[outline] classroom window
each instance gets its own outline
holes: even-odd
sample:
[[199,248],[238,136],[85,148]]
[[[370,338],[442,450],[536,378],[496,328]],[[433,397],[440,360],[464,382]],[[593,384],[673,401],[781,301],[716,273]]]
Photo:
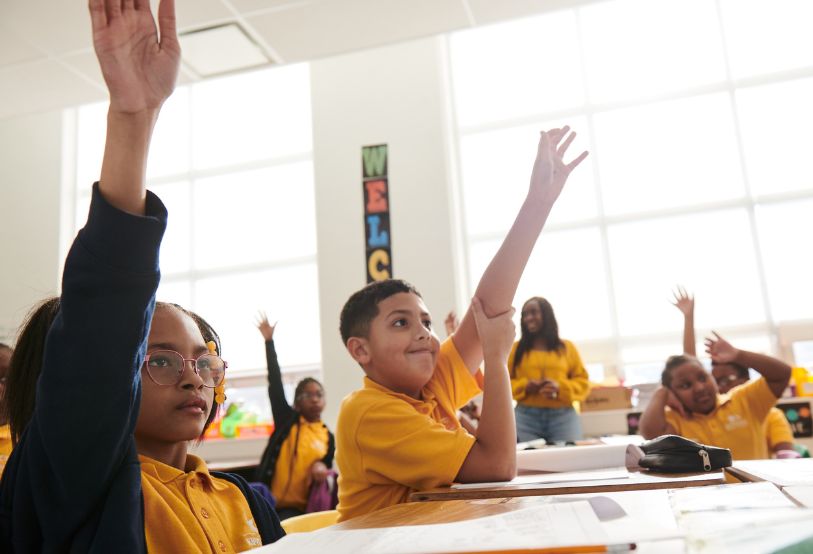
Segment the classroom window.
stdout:
[[[285,372],[319,374],[321,362],[310,100],[309,66],[301,64],[263,70],[179,87],[165,105],[154,134],[148,168],[148,186],[166,204],[170,217],[161,252],[162,279],[157,294],[159,300],[176,302],[201,314],[219,332],[232,378],[266,374],[263,340],[254,323],[257,309],[264,309],[272,321],[278,321],[279,361]],[[101,103],[76,108],[75,230],[86,221],[92,183],[98,179],[103,151],[107,104]]]
[[682,350],[682,315],[670,304],[675,285],[685,285],[697,297],[696,328],[702,358],[702,337],[714,328],[739,346],[777,354],[779,327],[789,320],[813,331],[813,302],[808,292],[813,263],[805,248],[811,235],[807,217],[813,210],[813,174],[808,157],[813,148],[813,36],[808,31],[813,9],[809,2],[788,0],[769,3],[747,0],[609,0],[556,11],[534,17],[455,33],[448,40],[459,153],[460,194],[470,294],[503,238],[526,193],[540,130],[569,123],[579,134],[571,149],[571,157],[588,148],[592,153],[573,176],[553,210],[522,279],[514,303],[518,307],[531,295],[547,296],[555,308],[562,336],[585,344],[586,364],[598,364],[631,384],[658,380],[666,357]]

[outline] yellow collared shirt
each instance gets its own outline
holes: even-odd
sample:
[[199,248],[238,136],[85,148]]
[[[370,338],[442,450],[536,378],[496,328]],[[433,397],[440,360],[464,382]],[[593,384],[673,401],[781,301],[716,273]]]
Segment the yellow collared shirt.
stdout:
[[140,456],[145,518],[145,532],[148,551],[154,553],[236,552],[240,552],[261,546],[261,539],[248,504],[241,491],[230,482],[210,476],[204,460],[192,455],[187,456],[186,472],[145,456]]
[[[571,341],[563,340],[564,350],[551,351],[531,350],[525,353],[514,371],[511,372],[518,343],[514,343],[508,359],[508,366],[511,377],[512,393],[514,398],[518,403],[528,406],[546,408],[564,408],[572,406],[573,402],[585,400],[589,392],[589,378],[578,351]],[[556,381],[560,387],[557,399],[551,399],[540,394],[527,395],[525,390],[529,380],[549,379]]]
[[10,425],[7,424],[0,426],[0,476],[2,476],[3,471],[9,456],[12,450],[12,443],[10,429]]
[[342,403],[337,425],[337,460],[340,471],[339,482],[339,522],[362,515],[390,505],[405,502],[411,492],[452,483],[475,441],[461,426],[456,416],[457,410],[480,391],[476,377],[470,373],[451,340],[447,339],[441,346],[433,376],[422,390],[421,401],[390,390],[365,377],[363,388],[348,395]]
[[314,462],[322,460],[328,452],[328,430],[321,421],[309,422],[301,415],[298,424],[292,426],[290,431],[282,445],[272,481],[271,490],[279,507],[292,507],[303,511],[306,507],[311,480],[310,469]]
[[765,433],[764,420],[777,400],[763,377],[735,388],[726,395],[718,395],[716,408],[709,414],[693,414],[686,419],[667,407],[665,416],[667,422],[676,430],[677,434],[701,443],[730,449],[734,460],[765,459],[770,458]]
[[769,450],[773,452],[774,447],[778,444],[783,443],[793,443],[794,439],[792,430],[788,421],[783,412],[774,406],[769,412],[765,420],[765,432]]

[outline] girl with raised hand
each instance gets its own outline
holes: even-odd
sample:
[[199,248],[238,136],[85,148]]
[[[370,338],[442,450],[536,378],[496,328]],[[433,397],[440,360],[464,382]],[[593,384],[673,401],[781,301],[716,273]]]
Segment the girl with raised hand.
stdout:
[[244,551],[284,535],[272,509],[240,477],[209,472],[202,460],[186,452],[191,441],[198,440],[223,398],[224,362],[214,333],[200,318],[173,304],[155,305],[155,292],[159,282],[158,253],[168,216],[162,202],[145,189],[146,160],[152,131],[162,104],[174,89],[180,57],[173,0],[160,1],[157,29],[147,0],[90,0],[94,46],[110,95],[106,142],[100,181],[94,187],[88,221],[71,246],[64,269],[60,308],[48,332],[32,416],[8,462],[0,488],[0,552],[139,552]]
[[257,322],[257,326],[265,341],[268,375],[268,389],[275,429],[262,456],[257,475],[257,480],[268,485],[276,501],[276,509],[281,520],[306,513],[312,486],[325,483],[333,463],[335,448],[334,436],[320,418],[325,406],[325,392],[320,382],[310,377],[301,380],[296,386],[293,406],[289,405],[285,397],[280,369],[273,338],[276,325],[269,323],[266,313],[260,312]]

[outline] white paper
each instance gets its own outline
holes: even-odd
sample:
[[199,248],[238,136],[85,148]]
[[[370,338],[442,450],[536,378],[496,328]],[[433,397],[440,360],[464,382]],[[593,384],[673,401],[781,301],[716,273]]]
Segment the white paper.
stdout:
[[791,497],[804,507],[813,508],[813,486],[789,486],[783,488],[783,492],[787,495]]
[[558,472],[624,467],[636,467],[638,461],[643,454],[637,446],[624,444],[616,445],[596,445],[552,448],[547,448],[517,452],[517,466],[519,470]]
[[586,481],[624,479],[629,477],[629,473],[625,467],[611,469],[584,471],[549,473],[540,473],[519,476],[510,481],[502,482],[480,483],[453,484],[450,488],[458,490],[467,490],[489,488],[509,488],[524,485],[533,484],[576,483],[582,484]]
[[795,459],[759,460],[735,461],[734,467],[765,481],[769,481],[781,487],[790,486],[813,485],[813,458],[799,458]]
[[672,505],[675,513],[746,509],[777,508],[791,508],[796,505],[788,498],[774,485],[768,482],[748,483],[684,488],[671,491]]
[[276,543],[255,550],[254,552],[279,554],[307,552],[328,552],[332,554],[357,553],[415,554],[428,552],[445,553],[516,549],[545,548],[584,545],[604,545],[608,537],[587,501],[567,503],[545,503],[502,514],[452,523],[339,531],[328,528],[315,532],[288,535]]

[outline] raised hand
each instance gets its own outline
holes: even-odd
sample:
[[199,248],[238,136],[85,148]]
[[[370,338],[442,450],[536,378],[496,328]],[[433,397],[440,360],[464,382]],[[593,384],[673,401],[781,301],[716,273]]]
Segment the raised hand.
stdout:
[[730,343],[721,337],[716,332],[712,331],[715,338],[707,337],[705,341],[706,351],[710,356],[714,363],[727,363],[734,362],[739,354],[739,350],[731,345]]
[[264,311],[258,311],[255,323],[257,327],[263,336],[266,342],[273,340],[273,336],[277,322],[270,324],[266,314]]
[[539,141],[537,157],[534,164],[530,186],[530,193],[536,194],[552,203],[559,195],[571,171],[581,163],[589,154],[586,150],[569,163],[564,162],[565,153],[576,136],[576,132],[570,132],[570,127],[566,126],[564,128],[541,132]]
[[684,316],[689,316],[694,314],[694,297],[688,293],[682,286],[678,286],[676,290],[672,292],[674,297],[672,304],[678,308],[682,312]]
[[161,0],[158,10],[158,25],[157,29],[148,0],[89,0],[94,47],[110,96],[110,108],[112,112],[133,113],[157,110],[173,91],[177,80],[181,52],[177,37],[174,0]]
[[472,307],[476,326],[480,339],[485,357],[494,356],[490,359],[502,359],[503,363],[507,359],[515,338],[516,329],[513,321],[514,307],[490,318],[485,315],[480,299],[475,296],[472,300]]

